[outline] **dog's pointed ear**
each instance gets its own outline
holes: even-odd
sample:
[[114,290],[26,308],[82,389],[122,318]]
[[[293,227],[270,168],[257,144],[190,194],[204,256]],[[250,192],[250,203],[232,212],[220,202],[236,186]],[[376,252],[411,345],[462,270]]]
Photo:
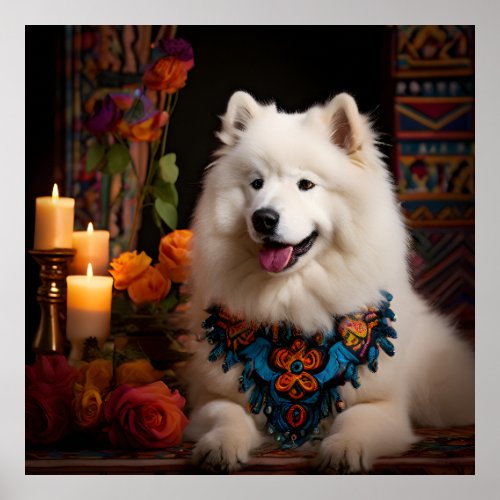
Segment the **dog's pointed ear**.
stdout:
[[251,95],[243,91],[236,91],[231,97],[228,103],[226,112],[222,117],[222,130],[216,134],[222,142],[227,145],[234,145],[239,139],[242,132],[247,129],[248,123],[261,111],[261,106],[255,101]]
[[334,97],[325,107],[326,117],[330,131],[331,142],[337,146],[343,149],[350,154],[361,148],[363,135],[362,122],[362,118],[360,114],[356,103],[353,97],[346,93],[341,93]]

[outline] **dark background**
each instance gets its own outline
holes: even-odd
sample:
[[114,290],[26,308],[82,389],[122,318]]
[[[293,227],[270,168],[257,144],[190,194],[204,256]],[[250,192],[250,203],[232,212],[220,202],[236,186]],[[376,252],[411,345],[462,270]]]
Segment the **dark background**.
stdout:
[[[193,46],[196,66],[190,71],[186,87],[182,91],[169,129],[168,150],[176,153],[181,171],[177,185],[180,196],[179,209],[179,228],[188,226],[199,191],[203,168],[210,162],[212,152],[218,147],[214,134],[219,127],[219,116],[223,114],[230,95],[237,90],[247,90],[259,101],[274,101],[284,111],[302,111],[314,104],[321,103],[340,92],[347,91],[355,97],[361,112],[370,114],[384,142],[389,144],[384,152],[390,157],[393,86],[390,75],[390,28],[382,26],[179,26],[176,36],[188,40]],[[60,189],[64,186],[64,131],[61,127],[64,110],[64,26],[26,26],[26,249],[33,248],[35,197],[49,195],[54,182],[58,182]],[[38,285],[38,267],[28,254],[26,260],[26,357],[31,358],[30,346],[39,321],[39,310],[36,301],[36,289]],[[140,233],[139,247],[155,258],[157,251],[158,235],[149,217],[145,217],[145,223]]]

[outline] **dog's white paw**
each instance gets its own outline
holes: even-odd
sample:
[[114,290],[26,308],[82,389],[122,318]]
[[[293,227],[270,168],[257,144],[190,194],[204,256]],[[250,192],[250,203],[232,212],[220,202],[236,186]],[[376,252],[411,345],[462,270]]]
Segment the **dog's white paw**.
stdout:
[[250,446],[245,440],[236,436],[229,431],[217,430],[212,430],[202,437],[196,445],[193,451],[193,462],[198,466],[210,472],[223,473],[231,473],[241,468],[248,460]]
[[373,463],[373,457],[365,445],[358,439],[338,433],[340,434],[334,434],[324,439],[321,443],[317,459],[317,465],[321,471],[343,474],[352,474],[365,472],[369,470]]

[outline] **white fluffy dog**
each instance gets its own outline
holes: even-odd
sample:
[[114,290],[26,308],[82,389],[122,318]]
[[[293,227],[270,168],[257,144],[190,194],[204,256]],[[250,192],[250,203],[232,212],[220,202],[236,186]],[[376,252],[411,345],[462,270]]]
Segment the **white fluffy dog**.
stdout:
[[[193,410],[186,437],[197,441],[193,457],[200,466],[216,471],[233,471],[246,462],[252,449],[260,445],[273,429],[265,431],[266,415],[253,401],[254,414],[248,411],[251,388],[239,390],[245,365],[236,359],[234,367],[223,366],[224,357],[208,359],[215,346],[208,343],[201,325],[210,306],[219,306],[252,325],[291,324],[305,339],[334,330],[337,319],[381,303],[381,290],[387,290],[394,296],[391,306],[398,318],[392,325],[397,331],[394,357],[380,351],[377,374],[369,370],[366,363],[359,366],[359,389],[346,378],[338,386],[339,405],[332,404],[314,432],[318,442],[318,466],[323,469],[350,472],[369,470],[376,458],[403,452],[416,440],[411,425],[432,426],[464,425],[474,422],[474,365],[472,352],[455,331],[449,320],[433,311],[411,288],[407,266],[408,237],[390,177],[376,146],[376,138],[366,118],[360,114],[352,96],[339,94],[324,106],[316,106],[303,113],[289,114],[277,110],[274,104],[260,105],[249,94],[239,91],[231,97],[218,135],[223,144],[214,163],[205,171],[204,188],[194,216],[193,279],[193,325],[201,339],[188,369],[189,400]],[[298,378],[304,366],[295,367]],[[294,418],[302,419],[300,407]]]

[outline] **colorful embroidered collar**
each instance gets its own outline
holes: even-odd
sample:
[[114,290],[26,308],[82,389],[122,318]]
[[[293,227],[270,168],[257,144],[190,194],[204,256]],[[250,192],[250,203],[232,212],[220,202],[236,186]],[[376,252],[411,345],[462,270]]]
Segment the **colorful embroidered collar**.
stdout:
[[283,448],[295,447],[318,434],[320,420],[331,414],[333,404],[338,413],[346,409],[337,388],[349,380],[356,389],[360,386],[358,379],[358,365],[366,363],[371,372],[376,372],[379,347],[388,355],[394,355],[394,347],[387,337],[396,338],[396,332],[389,324],[388,320],[396,321],[394,313],[390,308],[391,293],[381,292],[385,299],[377,307],[335,318],[335,326],[332,331],[317,334],[312,337],[303,336],[300,331],[291,325],[284,323],[266,325],[247,322],[232,315],[220,307],[212,307],[208,312],[212,315],[203,322],[208,342],[214,346],[208,358],[212,362],[224,357],[222,367],[225,373],[235,364],[243,363],[243,370],[239,380],[241,392],[246,392],[253,386],[248,402],[249,411],[258,414],[263,408],[267,419],[267,430]]

